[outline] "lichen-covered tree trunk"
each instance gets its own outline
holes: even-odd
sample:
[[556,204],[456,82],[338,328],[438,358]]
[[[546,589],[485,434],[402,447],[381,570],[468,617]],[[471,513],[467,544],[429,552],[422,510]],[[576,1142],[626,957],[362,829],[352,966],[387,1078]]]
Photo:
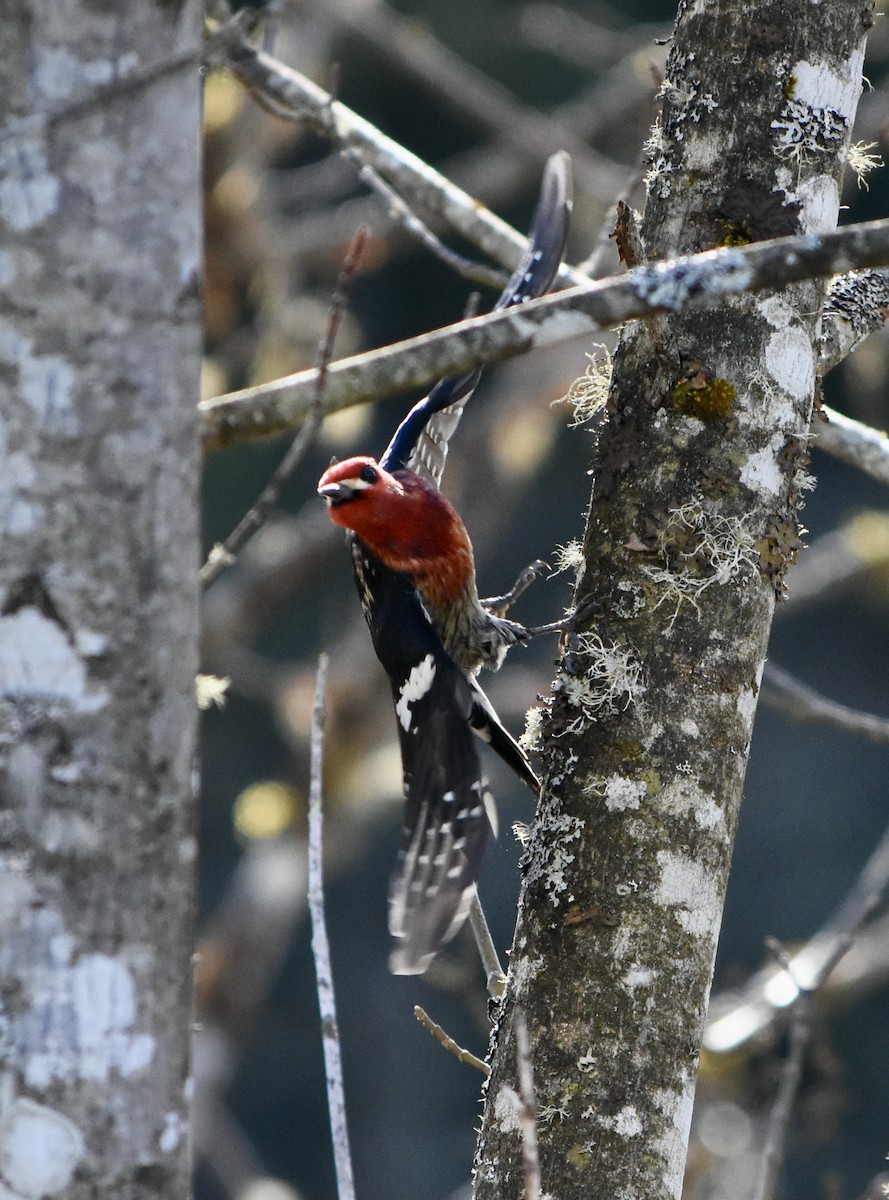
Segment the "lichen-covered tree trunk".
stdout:
[[[597,450],[583,573],[576,592],[580,620],[562,661],[543,731],[545,786],[529,851],[505,1003],[500,1018],[476,1165],[475,1200],[504,1200],[522,1195],[521,1137],[510,1089],[515,1087],[514,1011],[519,1004],[527,1017],[537,1091],[543,1191],[560,1199],[676,1196],[680,1194],[698,1054],[758,691],[775,598],[800,541],[796,510],[807,479],[807,434],[813,399],[822,284],[811,283],[715,306],[706,312],[655,320],[626,329],[616,357],[607,419]],[[870,3],[845,0],[698,0],[680,5],[667,68],[662,119],[653,139],[643,232],[646,257],[657,258],[798,232],[822,232],[836,225],[842,172],[860,88]]]
[[194,687],[197,635],[197,391],[200,357],[199,304],[200,236],[200,7],[196,0],[97,4],[89,0],[23,0],[6,8],[0,31],[0,511],[0,1041],[0,1191],[4,1197],[174,1197],[188,1194],[186,1117],[192,945]]

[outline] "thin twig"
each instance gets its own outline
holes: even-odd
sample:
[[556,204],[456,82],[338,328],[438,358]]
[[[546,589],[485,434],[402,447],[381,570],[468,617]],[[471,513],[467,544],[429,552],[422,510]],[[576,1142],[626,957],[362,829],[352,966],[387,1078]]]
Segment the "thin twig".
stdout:
[[199,573],[201,586],[206,589],[235,561],[238,554],[266,520],[278,501],[284,486],[296,469],[312,442],[324,417],[323,399],[336,336],[347,304],[353,280],[367,236],[367,230],[362,227],[355,234],[348,248],[331,302],[328,324],[318,350],[315,372],[315,398],[306,420],[294,438],[284,456],[256,501],[223,543],[214,546]]
[[[695,310],[722,303],[732,295],[773,288],[868,263],[889,263],[889,219],[846,226],[816,238],[809,235],[716,250],[651,265],[614,277],[532,300],[514,309],[495,312],[330,365],[324,410],[332,411],[431,383],[444,375],[458,375],[483,364],[613,327],[629,319],[647,318],[655,314]],[[312,374],[302,373],[202,403],[206,447],[211,448],[241,438],[274,433],[299,424],[313,400]]]
[[370,165],[362,162],[358,152],[345,145],[341,151],[353,164],[363,182],[384,200],[391,216],[397,220],[434,255],[453,271],[470,281],[501,290],[507,281],[507,274],[469,259],[453,250],[437,237],[390,184]]
[[312,716],[310,767],[308,869],[308,898],[312,929],[312,947],[316,974],[331,1133],[339,1200],[354,1200],[355,1194],[348,1130],[346,1119],[340,1042],[324,904],[322,856],[322,776],[325,691],[328,663],[327,655],[322,654],[319,658],[317,681]]
[[869,890],[846,927],[839,930],[828,953],[809,984],[803,985],[795,975],[792,960],[776,939],[769,939],[768,944],[775,953],[782,968],[788,974],[798,993],[793,1009],[788,1052],[781,1074],[778,1091],[770,1114],[755,1200],[772,1200],[782,1167],[790,1118],[801,1080],[806,1051],[812,1034],[814,1004],[817,992],[831,972],[851,947],[858,932],[879,904],[887,883],[885,878],[879,890]]
[[791,719],[824,724],[861,737],[878,744],[889,744],[889,719],[873,714],[853,709],[834,701],[806,685],[789,673],[770,662],[766,666],[763,676],[763,687],[761,698],[764,704],[782,712]]
[[414,1009],[414,1014],[416,1018],[432,1035],[440,1044],[460,1061],[474,1067],[487,1076],[491,1075],[489,1065],[479,1058],[457,1044],[443,1029],[430,1018],[423,1008],[417,1005]]
[[492,997],[498,998],[503,995],[506,977],[499,960],[485,915],[480,903],[477,890],[474,890],[469,912],[470,923],[485,973],[487,990]]
[[525,1200],[540,1200],[541,1186],[537,1125],[537,1110],[527,1024],[523,1008],[516,1007],[513,1021],[516,1043],[519,1091],[519,1119],[522,1135],[523,1164],[525,1188]]

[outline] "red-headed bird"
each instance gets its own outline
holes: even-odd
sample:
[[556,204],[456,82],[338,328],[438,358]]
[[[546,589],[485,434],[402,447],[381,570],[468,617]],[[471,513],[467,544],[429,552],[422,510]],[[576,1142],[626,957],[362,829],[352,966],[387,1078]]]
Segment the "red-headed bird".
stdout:
[[[394,973],[413,974],[423,972],[441,945],[454,936],[468,913],[481,856],[497,816],[482,772],[476,737],[481,737],[536,794],[540,785],[525,754],[504,727],[474,677],[482,665],[498,669],[508,647],[530,636],[525,628],[490,611],[479,601],[471,542],[460,516],[439,490],[448,441],[480,377],[479,369],[461,377],[444,380],[409,412],[379,463],[367,456],[354,457],[331,466],[320,479],[317,491],[327,502],[331,519],[351,532],[351,549],[359,595],[377,655],[388,675],[394,699],[402,758],[406,807],[402,844],[390,889],[389,929],[396,943],[389,962]],[[548,162],[526,254],[495,307],[505,308],[542,294],[549,288],[561,261],[570,210],[570,159],[559,153]]]

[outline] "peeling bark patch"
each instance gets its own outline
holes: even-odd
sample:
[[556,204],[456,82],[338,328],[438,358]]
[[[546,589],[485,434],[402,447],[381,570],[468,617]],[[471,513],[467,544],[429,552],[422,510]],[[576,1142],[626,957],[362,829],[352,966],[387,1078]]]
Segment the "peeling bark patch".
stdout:
[[706,868],[688,856],[660,850],[656,857],[662,872],[655,896],[656,901],[663,906],[672,909],[683,928],[692,936],[711,939],[713,935],[713,913],[717,911],[719,898],[717,882]]
[[37,138],[13,137],[0,150],[0,216],[11,229],[21,233],[39,225],[58,208],[60,189],[59,181],[49,170],[44,143]]
[[794,80],[793,98],[816,109],[825,108],[833,109],[847,120],[850,113],[855,109],[861,89],[861,71],[863,64],[863,54],[857,53],[852,56],[847,74],[839,75],[826,61],[810,62],[802,59],[791,68],[791,74]]
[[79,1128],[62,1113],[24,1098],[19,1098],[12,1103],[0,1118],[0,1176],[21,1196],[34,1199],[58,1193],[69,1185],[78,1164],[84,1155],[84,1142]]
[[775,451],[770,446],[751,455],[740,472],[740,479],[743,484],[763,496],[772,497],[776,496],[781,492],[784,482],[783,474],[775,459]]
[[669,1128],[658,1140],[660,1153],[665,1161],[665,1178],[675,1181],[676,1195],[680,1194],[683,1177],[693,1109],[695,1084],[694,1076],[681,1075],[681,1091],[657,1090],[654,1096],[656,1106],[671,1123]]

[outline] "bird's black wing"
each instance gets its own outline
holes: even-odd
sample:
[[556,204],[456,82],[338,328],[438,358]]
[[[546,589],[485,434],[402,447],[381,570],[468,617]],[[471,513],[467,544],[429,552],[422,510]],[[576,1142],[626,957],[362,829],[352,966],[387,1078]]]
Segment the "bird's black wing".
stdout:
[[467,915],[482,854],[496,821],[494,804],[481,768],[476,734],[489,743],[536,793],[539,785],[526,756],[502,725],[483,692],[450,658],[423,610],[410,579],[381,565],[354,536],[352,550],[359,595],[377,655],[389,677],[395,707],[404,776],[405,816],[401,846],[390,889],[389,928],[396,943],[391,956],[392,971],[399,974],[422,973],[440,946],[454,936]]
[[[437,384],[428,395],[416,404],[397,430],[381,460],[381,466],[390,471],[408,466],[436,487],[440,486],[450,438],[458,425],[465,404],[472,394],[481,375],[481,367],[461,376],[444,379]],[[570,156],[560,151],[548,160],[542,178],[540,195],[523,257],[496,304],[495,309],[508,308],[544,294],[552,284],[562,259],[571,209],[571,181]]]

